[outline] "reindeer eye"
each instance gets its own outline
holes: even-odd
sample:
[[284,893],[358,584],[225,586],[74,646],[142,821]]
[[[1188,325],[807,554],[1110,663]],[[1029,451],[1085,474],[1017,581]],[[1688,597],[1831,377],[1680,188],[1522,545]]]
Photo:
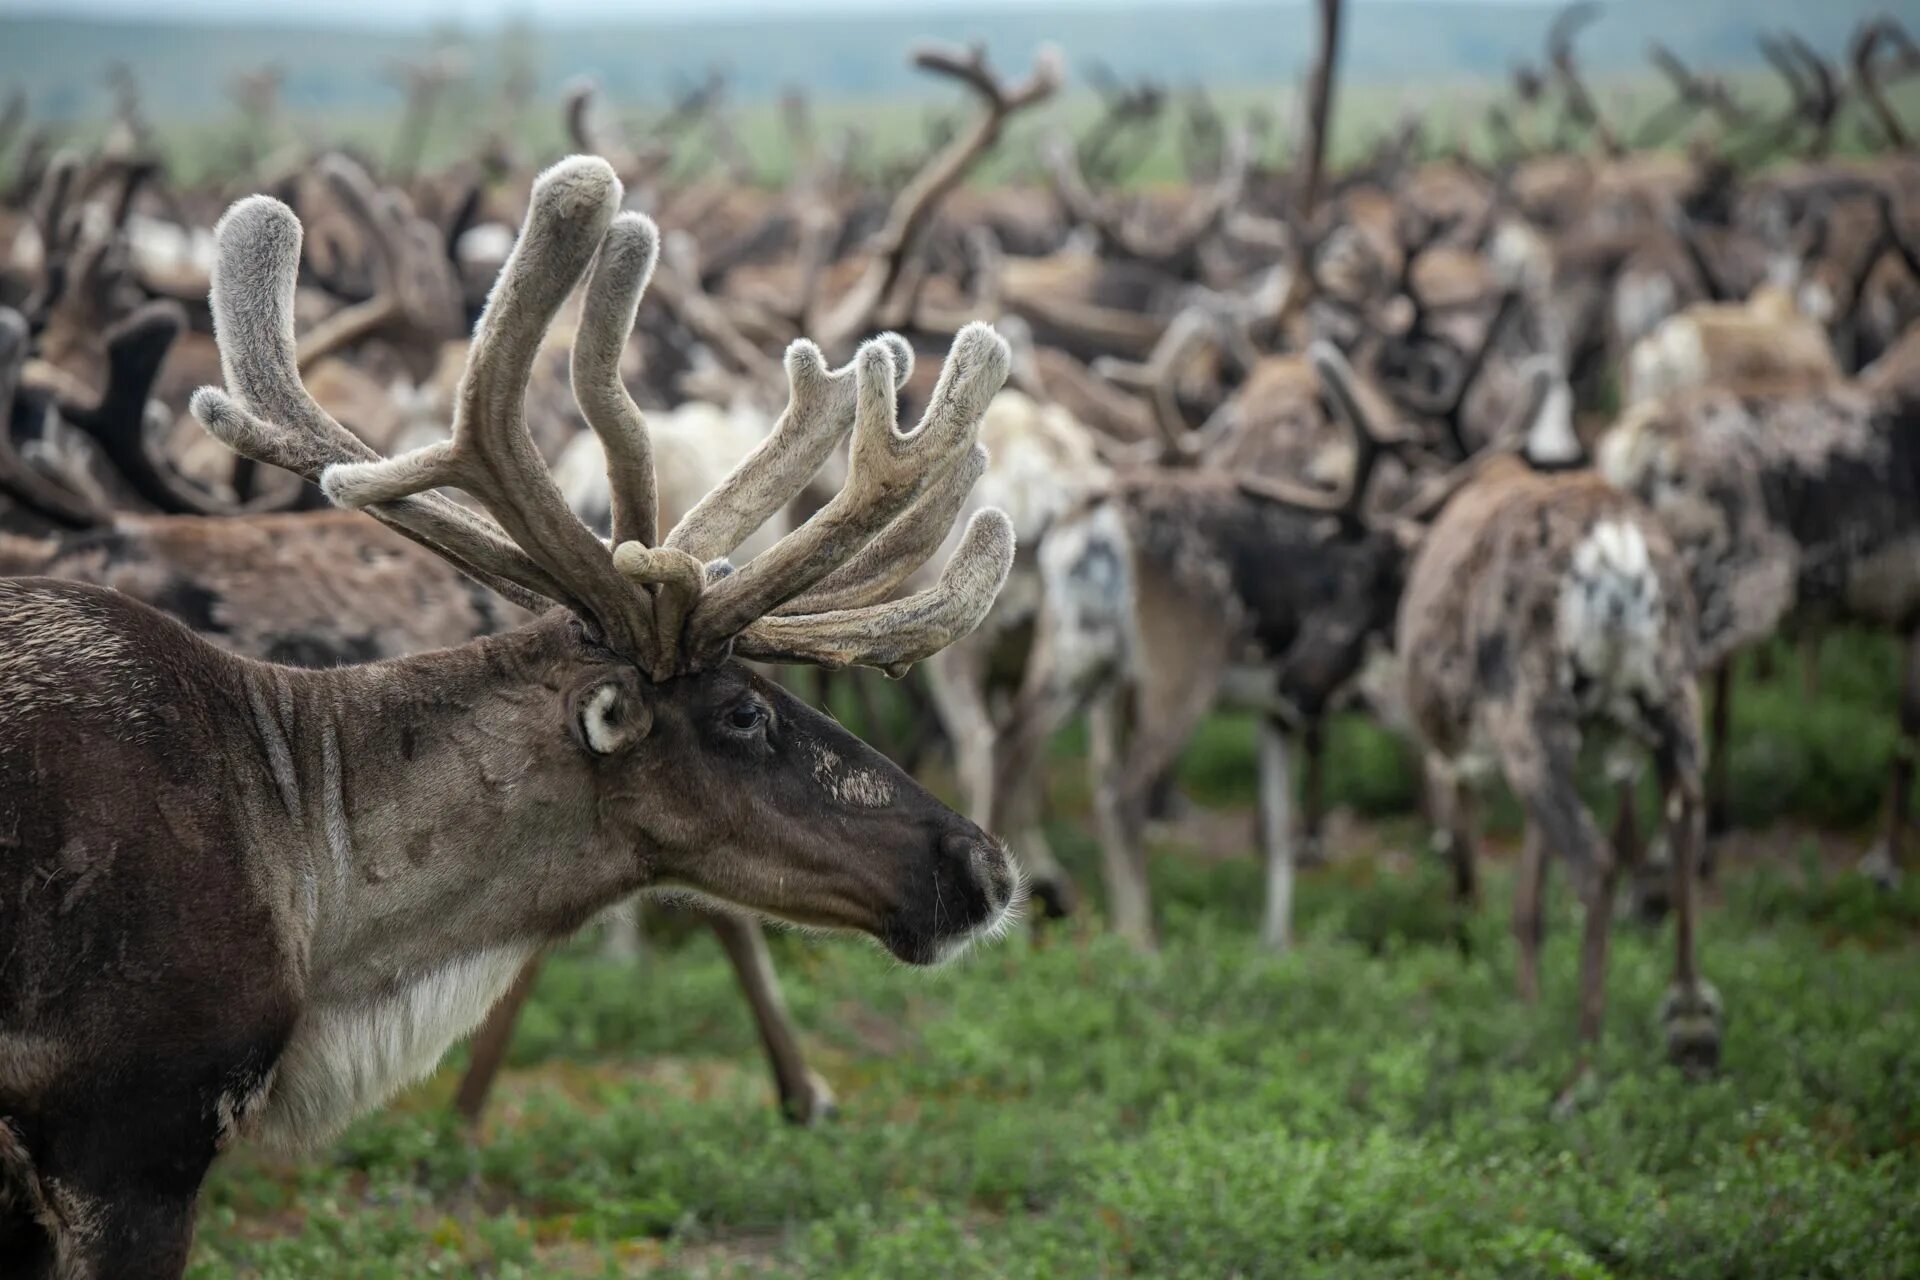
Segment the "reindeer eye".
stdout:
[[767,709],[757,700],[747,700],[736,705],[728,711],[727,722],[730,728],[738,732],[745,733],[751,732],[763,726],[767,719]]

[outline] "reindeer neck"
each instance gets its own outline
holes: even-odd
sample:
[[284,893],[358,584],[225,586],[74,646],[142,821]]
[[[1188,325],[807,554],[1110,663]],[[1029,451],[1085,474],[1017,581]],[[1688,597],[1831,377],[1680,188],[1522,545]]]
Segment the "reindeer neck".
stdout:
[[594,847],[593,804],[569,743],[561,682],[578,660],[561,620],[553,617],[455,649],[321,672],[250,663],[244,676],[252,726],[293,837],[287,842],[315,994],[351,997],[490,949],[531,947],[573,927],[638,877],[627,859]]

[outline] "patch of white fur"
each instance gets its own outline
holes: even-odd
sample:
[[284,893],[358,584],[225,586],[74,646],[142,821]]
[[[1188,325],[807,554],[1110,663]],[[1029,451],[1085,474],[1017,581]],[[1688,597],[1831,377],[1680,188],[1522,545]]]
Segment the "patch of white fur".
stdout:
[[1635,345],[1675,313],[1679,300],[1675,286],[1670,276],[1649,272],[1640,272],[1623,279],[1616,289],[1613,303],[1615,331],[1621,341]]
[[1644,337],[1634,343],[1629,356],[1628,381],[1628,404],[1643,403],[1686,388],[1701,385],[1709,375],[1709,361],[1700,327],[1692,318],[1683,314],[1666,319]]
[[371,1000],[313,1004],[306,1010],[279,1062],[259,1129],[262,1141],[285,1150],[309,1149],[332,1138],[352,1120],[381,1105],[401,1089],[430,1073],[451,1045],[473,1030],[506,990],[532,951],[532,946],[514,945],[475,952],[402,984],[390,993]]
[[1529,428],[1526,447],[1528,458],[1537,464],[1569,464],[1579,461],[1584,451],[1575,429],[1573,396],[1570,386],[1564,378],[1556,378]]
[[1799,288],[1795,297],[1800,312],[1808,318],[1822,325],[1831,324],[1837,311],[1837,302],[1831,289],[1825,284],[1817,280],[1807,282]]
[[1028,899],[1029,882],[1019,860],[1007,855],[1003,849],[1002,854],[1013,877],[1013,889],[1006,902],[996,913],[966,933],[945,939],[936,946],[934,966],[944,965],[960,957],[978,943],[995,941],[1007,935],[1020,919]]
[[839,802],[861,808],[883,808],[894,801],[893,785],[884,777],[867,769],[847,767],[835,751],[816,743],[810,745],[814,757],[813,778]]
[[1501,286],[1514,289],[1546,287],[1550,282],[1552,274],[1552,251],[1539,232],[1519,219],[1504,219],[1497,226],[1489,244],[1488,259]]
[[505,262],[510,255],[517,236],[516,230],[504,223],[495,221],[477,224],[463,232],[457,243],[456,256],[462,264],[488,264],[496,266]]
[[[660,530],[666,531],[723,480],[743,457],[761,444],[774,422],[764,411],[743,400],[726,408],[695,400],[668,411],[647,413],[647,427],[652,446],[658,496]],[[583,430],[568,443],[553,467],[554,480],[573,511],[592,527],[605,528],[611,517],[611,494],[603,449],[595,433]],[[786,532],[786,515],[781,510],[731,552],[735,564],[743,563]]]
[[1661,692],[1658,661],[1662,642],[1663,612],[1660,587],[1642,531],[1629,520],[1609,520],[1596,523],[1575,550],[1557,602],[1557,636],[1569,684],[1578,676],[1586,680],[1585,710],[1603,711],[1622,724],[1636,723],[1635,694],[1657,701]]
[[1091,433],[1061,406],[1039,403],[1018,390],[1007,389],[994,396],[981,420],[979,441],[988,448],[991,461],[970,495],[970,508],[998,507],[1009,515],[1018,542],[1030,543],[1068,510],[1089,487],[1104,480],[1108,470],[1099,458]]
[[1132,635],[1134,592],[1131,543],[1118,510],[1105,503],[1055,526],[1039,545],[1038,560],[1049,610],[1046,641],[1050,647],[1050,666],[1058,690],[1087,690],[1107,672],[1126,669],[1136,649]]
[[608,717],[619,698],[619,689],[610,683],[596,690],[588,700],[582,712],[583,729],[589,746],[596,754],[605,755],[613,753],[620,746],[621,736],[608,722]]
[[135,212],[128,216],[125,226],[126,244],[136,273],[144,278],[159,276],[197,276],[204,280],[211,275],[216,255],[216,247],[212,229],[204,227],[186,227],[174,222]]

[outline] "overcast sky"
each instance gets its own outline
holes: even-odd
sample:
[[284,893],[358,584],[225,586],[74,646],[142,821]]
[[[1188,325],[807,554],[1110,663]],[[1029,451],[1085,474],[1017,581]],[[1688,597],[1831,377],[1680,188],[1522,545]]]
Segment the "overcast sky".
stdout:
[[[528,18],[537,23],[563,22],[572,25],[601,20],[628,22],[648,17],[747,15],[758,13],[852,12],[861,10],[930,9],[975,10],[1016,7],[1101,7],[1131,0],[623,0],[328,0],[322,5],[309,0],[0,0],[0,14],[27,13],[75,17],[268,21],[290,25],[380,25],[414,27],[453,21],[471,27],[489,27],[512,18]],[[1159,4],[1203,3],[1207,0],[1154,0]],[[1547,0],[1510,0],[1515,3],[1539,3]],[[1275,3],[1301,3],[1305,0],[1271,0]]]

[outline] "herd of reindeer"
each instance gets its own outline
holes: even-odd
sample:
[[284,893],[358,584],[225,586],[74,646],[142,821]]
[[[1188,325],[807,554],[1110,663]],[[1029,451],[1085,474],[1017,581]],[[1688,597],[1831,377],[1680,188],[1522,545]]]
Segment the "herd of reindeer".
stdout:
[[[1063,85],[1052,53],[1009,80],[978,49],[922,48],[913,60],[967,95],[911,163],[866,176],[792,110],[794,173],[782,189],[685,160],[721,133],[710,92],[633,142],[584,83],[563,104],[576,156],[542,170],[500,141],[437,172],[335,151],[255,152],[192,186],[170,180],[131,94],[97,148],[58,149],[15,100],[0,126],[0,608],[0,1272],[57,1275],[178,1275],[207,1165],[239,1138],[311,1147],[431,1068],[454,1041],[481,1026],[459,1106],[477,1117],[545,947],[645,888],[673,888],[717,932],[758,1021],[784,1111],[805,1123],[833,1106],[787,1016],[756,915],[869,934],[906,963],[933,963],[1006,926],[1026,884],[1040,916],[1079,909],[1041,831],[1046,740],[1084,714],[1110,927],[1145,948],[1155,940],[1142,831],[1166,776],[1203,717],[1223,705],[1255,711],[1265,943],[1288,946],[1296,863],[1316,852],[1324,717],[1357,704],[1411,738],[1426,759],[1427,811],[1460,900],[1476,897],[1476,797],[1502,779],[1526,816],[1513,916],[1521,997],[1536,998],[1548,863],[1560,860],[1582,906],[1578,1087],[1601,1031],[1611,907],[1623,874],[1675,918],[1674,980],[1662,1011],[1670,1056],[1695,1072],[1717,1066],[1722,1008],[1695,955],[1696,879],[1724,812],[1730,662],[1758,642],[1843,621],[1904,636],[1901,741],[1868,874],[1897,875],[1920,738],[1920,160],[1887,94],[1920,52],[1891,19],[1862,26],[1840,66],[1788,35],[1765,42],[1787,100],[1767,109],[1656,48],[1673,99],[1632,130],[1607,120],[1574,58],[1575,9],[1485,123],[1493,154],[1399,130],[1344,167],[1326,162],[1332,59],[1313,68],[1298,147],[1153,86],[1108,84],[1098,120],[1037,150],[1029,181],[967,183],[1015,122]],[[965,817],[786,686],[778,664],[884,670],[951,751]],[[1189,182],[1137,191],[1127,170],[1164,129],[1179,128]],[[1605,835],[1577,786],[1584,745],[1623,797]],[[1643,835],[1630,796],[1650,765],[1664,830]]]

